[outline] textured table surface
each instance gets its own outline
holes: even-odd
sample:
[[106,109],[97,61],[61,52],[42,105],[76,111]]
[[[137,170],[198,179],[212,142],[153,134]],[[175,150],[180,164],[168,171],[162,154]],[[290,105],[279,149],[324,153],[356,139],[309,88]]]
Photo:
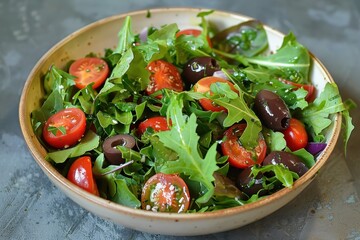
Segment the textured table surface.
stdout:
[[[72,32],[92,22],[108,16],[135,10],[159,7],[181,6],[210,8],[235,12],[254,17],[285,33],[292,31],[297,35],[299,41],[309,48],[326,66],[338,84],[344,98],[351,98],[360,104],[360,67],[359,63],[360,49],[360,1],[356,0],[312,0],[296,1],[280,0],[266,1],[224,0],[220,1],[212,0],[203,1],[185,0],[179,2],[160,0],[137,0],[127,1],[103,0],[99,1],[89,0],[0,0],[0,203],[0,239],[185,239],[185,237],[176,237],[153,235],[132,230],[101,219],[81,208],[53,186],[32,158],[24,142],[18,123],[18,106],[20,94],[27,76],[40,57],[53,45]],[[236,230],[202,237],[192,237],[188,239],[248,239],[360,239],[360,204],[359,200],[360,180],[360,129],[356,129],[349,143],[347,157],[344,157],[341,138],[325,167],[309,187],[297,198],[281,209],[266,218]],[[352,114],[355,126],[359,127],[360,112],[357,108]]]

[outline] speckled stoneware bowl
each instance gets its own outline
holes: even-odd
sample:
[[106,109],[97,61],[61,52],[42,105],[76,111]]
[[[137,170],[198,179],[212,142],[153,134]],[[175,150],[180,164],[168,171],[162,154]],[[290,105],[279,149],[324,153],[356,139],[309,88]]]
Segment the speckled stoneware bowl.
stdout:
[[[116,46],[118,40],[117,35],[126,15],[132,15],[133,28],[138,34],[143,28],[151,25],[159,27],[166,23],[177,23],[180,29],[192,27],[197,29],[200,19],[195,16],[203,9],[181,8],[168,8],[166,9],[150,9],[151,17],[147,17],[148,10],[134,12],[106,18],[89,25],[71,34],[48,51],[38,62],[29,75],[22,93],[19,110],[20,124],[24,137],[32,155],[49,179],[70,198],[85,209],[103,218],[136,230],[159,234],[176,235],[195,235],[215,233],[240,227],[260,219],[279,209],[300,194],[312,181],[329,157],[334,148],[340,132],[341,120],[339,115],[333,116],[333,124],[327,133],[328,145],[318,158],[316,163],[308,172],[295,182],[293,188],[285,188],[266,198],[251,204],[213,212],[187,214],[159,213],[129,208],[90,194],[74,185],[61,175],[50,163],[45,160],[46,152],[37,139],[31,127],[30,114],[34,109],[39,108],[44,91],[41,84],[41,79],[52,64],[62,68],[71,59],[77,59],[91,52],[103,54],[105,48],[112,48]],[[238,14],[216,11],[207,18],[221,29],[250,19],[248,17]],[[311,73],[311,78],[317,89],[321,91],[327,82],[333,82],[332,78],[329,73],[317,58],[312,56],[313,66]],[[266,26],[271,49],[276,49],[280,47],[284,35]]]

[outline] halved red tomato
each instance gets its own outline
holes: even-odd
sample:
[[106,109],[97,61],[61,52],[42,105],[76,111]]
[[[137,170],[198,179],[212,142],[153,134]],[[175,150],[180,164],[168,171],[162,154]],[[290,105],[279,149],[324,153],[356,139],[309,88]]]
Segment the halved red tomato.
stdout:
[[305,128],[304,124],[300,121],[294,118],[291,118],[289,122],[289,126],[286,130],[282,131],[283,134],[286,141],[287,146],[293,151],[300,150],[298,149],[305,148],[308,142],[308,135]]
[[86,117],[83,111],[77,108],[68,108],[60,111],[51,116],[46,122],[43,129],[43,137],[47,143],[51,146],[55,148],[62,148],[71,146],[77,143],[81,139],[85,132],[86,126]]
[[[210,86],[214,83],[220,82],[221,83],[227,83],[233,91],[238,92],[237,90],[231,82],[222,78],[209,76],[201,79],[194,85],[194,91],[196,92],[203,93],[210,92]],[[204,110],[209,111],[218,112],[223,111],[227,112],[227,109],[214,103],[209,99],[205,98],[203,98],[199,100],[200,105],[202,106]]]
[[183,179],[176,174],[171,174],[157,173],[150,178],[145,184],[142,191],[141,197],[142,209],[149,210],[159,212],[169,212],[180,213],[188,211],[190,200],[190,193],[186,183],[185,183]]
[[145,132],[147,128],[154,128],[152,129],[156,132],[162,131],[166,131],[170,129],[168,125],[167,120],[165,117],[161,116],[155,116],[157,117],[152,117],[145,120],[139,124],[138,129],[138,134],[141,135]]
[[109,68],[107,64],[103,59],[94,57],[87,57],[85,58],[81,58],[72,63],[69,69],[70,74],[76,77],[75,84],[77,88],[82,89],[86,87],[89,83],[94,83],[93,89],[95,89],[102,85],[108,76],[109,74]]
[[281,79],[279,80],[289,85],[291,85],[295,87],[295,89],[303,88],[308,92],[305,98],[306,101],[308,102],[312,102],[315,98],[315,87],[314,85],[306,84],[295,83],[291,81],[283,79]]
[[230,165],[238,168],[244,168],[258,164],[262,163],[266,155],[267,145],[261,133],[259,136],[258,141],[258,145],[253,149],[247,149],[240,143],[239,139],[246,127],[246,124],[236,124],[231,127],[225,131],[224,135],[224,139],[222,143],[221,142],[221,147],[223,155],[228,156],[228,160]]
[[[176,33],[176,37],[178,37],[182,35],[192,35],[196,37],[200,35],[201,35],[202,31],[198,29],[183,29]],[[207,36],[207,40],[210,47],[212,47],[212,43],[209,37],[210,36]]]
[[68,179],[73,183],[85,190],[95,195],[99,196],[99,193],[96,182],[93,176],[92,169],[92,165],[91,158],[88,156],[84,156],[75,160],[70,167],[70,168],[67,175],[67,179]]
[[[170,89],[179,92],[183,91],[183,82],[181,78],[180,74],[176,67],[172,64],[163,60],[157,60],[148,64],[147,69],[152,73],[150,77],[150,83],[145,91],[149,95],[153,94],[153,93],[162,89]],[[157,98],[161,98],[162,96],[158,94]]]

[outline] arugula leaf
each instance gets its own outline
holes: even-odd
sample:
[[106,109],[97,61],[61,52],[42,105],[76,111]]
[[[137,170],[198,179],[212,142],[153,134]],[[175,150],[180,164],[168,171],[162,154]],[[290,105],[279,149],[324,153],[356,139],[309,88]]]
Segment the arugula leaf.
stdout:
[[303,148],[293,152],[291,152],[302,160],[302,161],[306,166],[306,167],[310,168],[315,164],[315,160],[314,156]]
[[343,121],[342,120],[343,135],[344,141],[345,157],[347,152],[346,150],[347,148],[347,144],[354,127],[352,123],[352,119],[350,116],[349,111],[352,109],[357,107],[356,103],[349,99],[344,102],[344,103],[346,110],[345,109],[342,113]]
[[70,102],[72,95],[72,88],[75,84],[74,79],[76,78],[75,77],[62,70],[61,70],[54,66],[51,66],[50,70],[49,70],[45,76],[44,83],[44,87],[47,94],[49,94],[54,91],[58,91],[60,94],[64,102]]
[[33,129],[35,133],[39,140],[41,140],[40,136],[42,132],[42,128],[47,119],[52,115],[61,110],[64,108],[63,104],[63,100],[59,92],[57,91],[53,91],[48,97],[43,104],[39,109],[35,109],[31,114],[31,120]]
[[[244,96],[242,92],[243,91],[239,91],[239,97],[235,98],[225,102],[223,98],[217,98],[216,94],[210,97],[214,103],[215,103],[226,108],[228,112],[228,114],[224,120],[223,125],[225,127],[229,127],[236,123],[240,122],[242,120],[246,121],[247,125],[243,133],[240,138],[241,143],[246,147],[250,148],[255,147],[258,143],[258,136],[262,129],[262,126],[260,120],[244,100]],[[230,88],[229,91],[233,91]],[[230,94],[227,96],[231,96]]]
[[281,47],[274,53],[266,56],[258,55],[251,57],[247,57],[243,55],[229,53],[218,49],[213,48],[213,52],[217,54],[226,58],[234,60],[239,62],[246,66],[254,65],[267,68],[272,70],[276,70],[284,73],[287,72],[292,75],[298,75],[302,76],[298,79],[302,79],[307,82],[310,68],[310,56],[308,50],[302,45],[296,41],[296,38],[293,33],[290,33],[286,36],[285,36]]
[[281,151],[285,149],[286,147],[286,141],[284,138],[284,134],[280,132],[276,132],[270,129],[266,129],[263,129],[263,134],[265,138],[267,147],[269,148],[269,152],[276,151]]
[[256,20],[250,20],[225,29],[215,35],[212,39],[215,48],[227,53],[231,53],[243,55],[247,57],[252,57],[264,51],[268,46],[267,35],[262,23]]
[[50,159],[56,163],[62,163],[66,161],[69,158],[81,156],[87,152],[91,151],[98,147],[100,139],[100,137],[93,132],[92,131],[88,131],[88,132],[81,141],[81,142],[74,147],[67,149],[51,152],[48,153],[47,158]]
[[176,56],[176,63],[179,64],[183,64],[187,62],[190,59],[196,57],[209,56],[211,55],[207,52],[211,52],[207,49],[208,48],[204,49],[204,46],[205,48],[207,43],[204,43],[207,41],[200,37],[201,36],[196,37],[192,35],[180,35],[180,36],[176,38],[175,42]]
[[49,126],[47,130],[52,133],[56,136],[57,132],[60,131],[63,135],[66,134],[66,130],[64,126],[58,126],[60,127],[53,126]]
[[214,179],[213,174],[218,168],[216,164],[216,151],[217,143],[213,144],[208,151],[204,159],[199,155],[198,146],[199,137],[196,132],[196,117],[193,113],[189,118],[184,117],[182,113],[183,106],[183,102],[182,100],[183,94],[173,95],[171,98],[167,116],[171,118],[172,124],[171,130],[160,132],[156,134],[164,145],[169,148],[178,153],[179,157],[176,161],[167,161],[161,169],[162,173],[182,173],[190,177],[188,179],[201,183],[206,189],[203,195],[196,200],[199,203],[206,203],[212,196],[214,192],[214,187],[213,183]]
[[314,102],[310,103],[308,107],[301,112],[299,112],[299,120],[303,121],[307,126],[313,130],[315,135],[318,135],[326,128],[332,123],[331,119],[329,118],[330,114],[341,112],[345,110],[345,107],[341,100],[337,85],[334,83],[327,83],[324,89],[321,93],[319,97],[316,98]]
[[259,172],[264,173],[268,172],[272,172],[275,174],[275,178],[280,182],[281,182],[284,187],[287,187],[291,188],[293,184],[294,179],[298,179],[299,177],[296,173],[292,172],[286,167],[282,164],[278,164],[274,165],[270,164],[271,165],[261,166],[253,166],[251,171],[253,175],[253,176],[257,176]]
[[114,52],[114,53],[118,53],[123,54],[126,50],[130,48],[134,41],[135,37],[134,33],[132,31],[131,21],[131,17],[129,16],[128,15],[125,19],[125,20],[121,29],[118,34],[119,40],[117,47]]
[[293,33],[289,33],[289,34],[285,36],[281,47],[273,54],[266,56],[257,56],[250,58],[245,59],[250,63],[268,67],[269,68],[277,68],[290,69],[294,70],[302,75],[306,79],[308,78],[310,66],[310,56],[307,49],[302,45],[296,41],[296,37]]
[[[100,176],[101,174],[106,173],[118,167],[118,166],[114,165],[110,165],[103,169],[105,158],[102,152],[96,159],[94,164],[93,171],[95,175],[98,175],[101,180],[106,182],[105,187],[102,189],[103,193],[108,192],[108,198],[113,201],[122,205],[134,208],[139,208],[141,204],[135,193],[140,191],[139,189],[139,185],[137,182],[125,177],[121,175],[117,175],[116,173],[111,173],[106,175]],[[135,190],[130,189],[129,186],[134,189]]]

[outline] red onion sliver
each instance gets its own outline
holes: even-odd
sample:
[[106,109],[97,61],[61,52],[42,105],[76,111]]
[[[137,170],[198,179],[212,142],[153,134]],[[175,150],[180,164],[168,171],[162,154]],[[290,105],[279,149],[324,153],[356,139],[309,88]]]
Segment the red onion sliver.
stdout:
[[220,70],[221,71],[215,71],[213,74],[214,77],[218,77],[226,80],[230,80],[229,79],[224,72]]
[[148,31],[148,27],[146,27],[142,29],[139,35],[139,37],[142,42],[146,42],[147,41]]
[[316,155],[322,151],[324,150],[327,145],[326,143],[309,142],[306,147],[306,150],[310,153],[315,156]]

